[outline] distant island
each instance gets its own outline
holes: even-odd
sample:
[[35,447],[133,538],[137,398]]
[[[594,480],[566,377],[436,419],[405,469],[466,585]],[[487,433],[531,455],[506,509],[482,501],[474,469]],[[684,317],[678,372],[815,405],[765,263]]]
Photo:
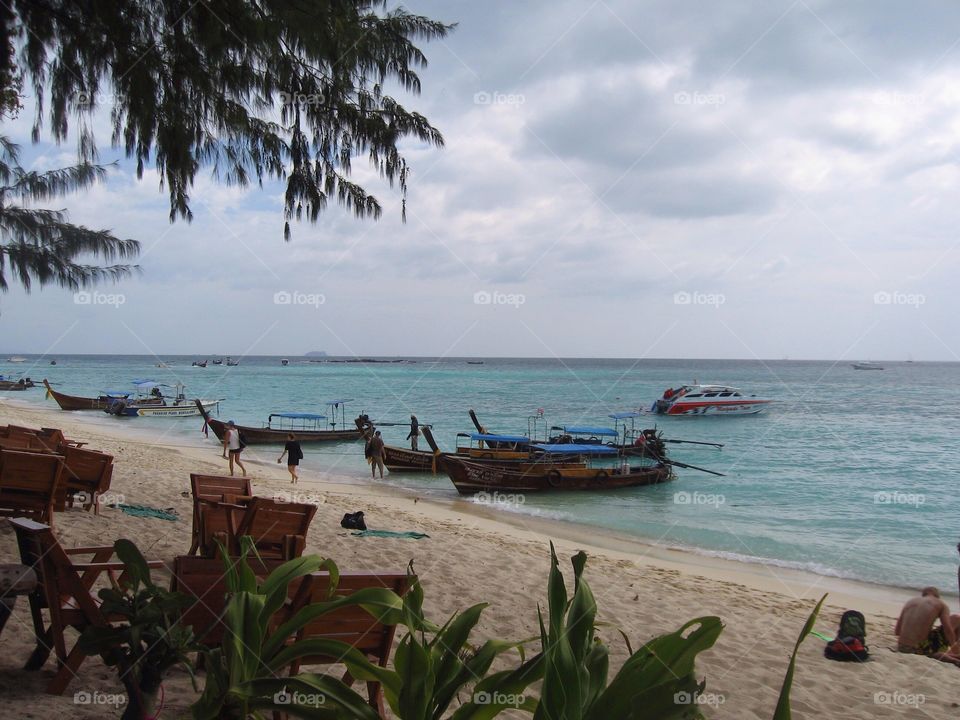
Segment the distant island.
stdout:
[[305,354],[306,357],[326,357],[327,355],[326,351],[310,351]]

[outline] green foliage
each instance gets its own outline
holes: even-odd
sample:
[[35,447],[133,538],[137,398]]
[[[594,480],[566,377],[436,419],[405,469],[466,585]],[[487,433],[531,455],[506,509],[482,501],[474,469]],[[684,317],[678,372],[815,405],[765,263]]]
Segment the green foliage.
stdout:
[[440,147],[444,139],[423,115],[408,110],[384,91],[392,84],[417,94],[421,84],[416,72],[427,60],[414,41],[443,38],[453,27],[399,8],[387,11],[385,0],[337,0],[321,3],[292,3],[285,0],[120,0],[97,4],[95,13],[86,4],[63,0],[11,0],[1,43],[14,38],[19,65],[36,98],[34,141],[46,122],[58,142],[67,137],[69,122],[76,118],[81,156],[89,161],[97,155],[90,117],[101,104],[112,108],[112,144],[136,160],[139,177],[152,158],[170,193],[170,218],[192,218],[188,192],[200,167],[209,166],[217,179],[242,185],[269,177],[286,179],[285,238],[292,218],[314,221],[332,198],[359,217],[379,217],[382,208],[376,198],[349,179],[352,157],[366,155],[373,169],[392,185],[397,181],[405,199],[408,167],[397,146],[406,137]]
[[794,676],[796,657],[800,646],[813,629],[822,606],[828,595],[824,594],[808,618],[796,641],[782,686],[773,720],[791,720],[790,694]]
[[139,254],[140,244],[134,240],[117,238],[107,230],[96,231],[69,223],[65,211],[27,207],[33,203],[52,200],[77,190],[88,188],[103,178],[106,172],[104,167],[87,163],[72,167],[44,172],[26,171],[18,165],[18,147],[0,135],[0,260],[0,290],[6,291],[9,287],[8,274],[26,290],[30,290],[34,282],[41,286],[55,284],[75,291],[106,280],[118,280],[139,271],[139,267],[122,264],[105,266],[83,264],[77,260],[87,255],[107,260],[131,258]]
[[572,720],[701,718],[694,701],[705,685],[696,679],[694,664],[697,654],[713,646],[724,627],[718,617],[702,617],[688,622],[675,632],[655,638],[630,656],[608,685],[609,650],[595,635],[597,606],[587,581],[582,577],[587,557],[582,551],[573,557],[574,591],[570,598],[551,543],[551,568],[548,581],[548,622],[540,616],[541,638],[544,674],[540,699],[533,716],[535,720]]
[[114,545],[117,556],[124,564],[125,572],[119,585],[99,590],[104,615],[123,618],[121,622],[104,627],[91,626],[84,629],[80,639],[80,648],[89,655],[99,654],[108,666],[115,667],[129,694],[130,702],[123,717],[138,718],[144,715],[143,708],[151,704],[149,698],[155,695],[165,675],[172,667],[180,665],[192,672],[187,656],[198,649],[192,630],[179,624],[180,612],[191,604],[192,599],[154,584],[146,561],[132,541],[120,539]]

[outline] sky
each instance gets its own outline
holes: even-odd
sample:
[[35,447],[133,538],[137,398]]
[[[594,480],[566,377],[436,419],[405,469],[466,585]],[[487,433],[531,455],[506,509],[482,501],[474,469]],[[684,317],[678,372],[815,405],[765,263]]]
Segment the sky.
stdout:
[[[119,161],[104,184],[62,200],[72,221],[142,241],[141,276],[80,295],[53,288],[0,295],[0,353],[125,353],[218,355],[327,353],[338,355],[960,360],[960,324],[957,319],[960,206],[960,6],[939,2],[630,2],[437,2],[409,2],[407,9],[459,25],[448,38],[422,45],[430,64],[421,73],[422,95],[396,94],[404,106],[424,113],[446,138],[442,150],[407,141],[402,148],[412,167],[406,224],[401,221],[400,198],[358,158],[352,178],[374,190],[384,209],[381,220],[358,220],[332,202],[317,224],[296,224],[291,242],[283,241],[282,186],[227,188],[201,173],[192,194],[193,222],[168,223],[169,205],[154,171],[139,180],[103,126],[98,132],[102,161]],[[75,160],[74,145],[30,144],[31,107],[0,129],[23,146],[24,164],[39,171]]]

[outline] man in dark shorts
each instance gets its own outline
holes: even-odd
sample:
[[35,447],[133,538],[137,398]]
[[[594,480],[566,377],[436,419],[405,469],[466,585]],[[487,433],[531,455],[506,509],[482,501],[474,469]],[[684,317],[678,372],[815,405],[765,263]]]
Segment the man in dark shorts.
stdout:
[[303,453],[300,444],[293,433],[288,433],[287,438],[283,452],[277,461],[279,465],[282,461],[285,455],[288,457],[287,467],[292,479],[290,483],[295,483],[299,480],[298,471],[298,466],[300,461],[303,457]]
[[[898,637],[898,652],[923,655],[960,666],[960,647],[957,632],[960,627],[960,615],[951,615],[948,606],[941,599],[937,588],[927,587],[922,590],[920,597],[911,599],[904,606],[895,626],[895,633]],[[939,619],[941,624],[934,629],[934,622]]]
[[376,431],[374,435],[369,442],[368,449],[371,466],[372,479],[376,477],[377,468],[379,468],[380,478],[383,480],[385,446],[380,431]]

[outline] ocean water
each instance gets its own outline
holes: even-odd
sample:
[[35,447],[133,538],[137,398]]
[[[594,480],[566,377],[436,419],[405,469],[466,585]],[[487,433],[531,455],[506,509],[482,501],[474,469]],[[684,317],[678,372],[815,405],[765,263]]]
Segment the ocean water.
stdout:
[[[775,361],[487,359],[475,366],[460,358],[417,359],[406,363],[374,364],[312,363],[297,357],[285,368],[278,357],[247,357],[236,367],[191,368],[191,358],[165,357],[170,368],[156,368],[157,358],[142,356],[57,356],[57,366],[29,355],[26,364],[0,363],[0,375],[23,373],[38,381],[45,375],[65,393],[88,396],[103,388],[126,388],[135,377],[187,384],[188,397],[224,398],[219,417],[257,426],[273,411],[324,412],[327,399],[346,399],[347,425],[362,411],[379,421],[406,423],[411,413],[430,425],[443,448],[453,448],[457,432],[474,430],[466,412],[472,407],[491,432],[527,433],[529,417],[542,408],[549,424],[609,425],[608,413],[648,407],[668,387],[696,381],[730,384],[776,401],[764,415],[720,418],[650,418],[642,426],[656,425],[669,438],[724,443],[723,450],[679,444],[669,446],[672,459],[726,473],[721,478],[690,470],[678,470],[676,481],[658,486],[607,492],[534,494],[500,507],[503,512],[568,520],[627,533],[665,546],[689,548],[708,554],[903,587],[934,585],[955,593],[960,519],[958,492],[960,417],[960,363],[885,363],[885,371],[855,371],[849,363]],[[303,472],[306,489],[311,471],[325,470],[366,479],[368,471],[359,442],[306,447]],[[165,441],[201,442],[202,419],[113,418],[100,413],[97,422],[123,424],[153,431]],[[383,481],[441,499],[457,497],[445,475],[397,474]],[[40,388],[10,397],[56,407]],[[407,427],[382,427],[387,443],[403,445]]]

